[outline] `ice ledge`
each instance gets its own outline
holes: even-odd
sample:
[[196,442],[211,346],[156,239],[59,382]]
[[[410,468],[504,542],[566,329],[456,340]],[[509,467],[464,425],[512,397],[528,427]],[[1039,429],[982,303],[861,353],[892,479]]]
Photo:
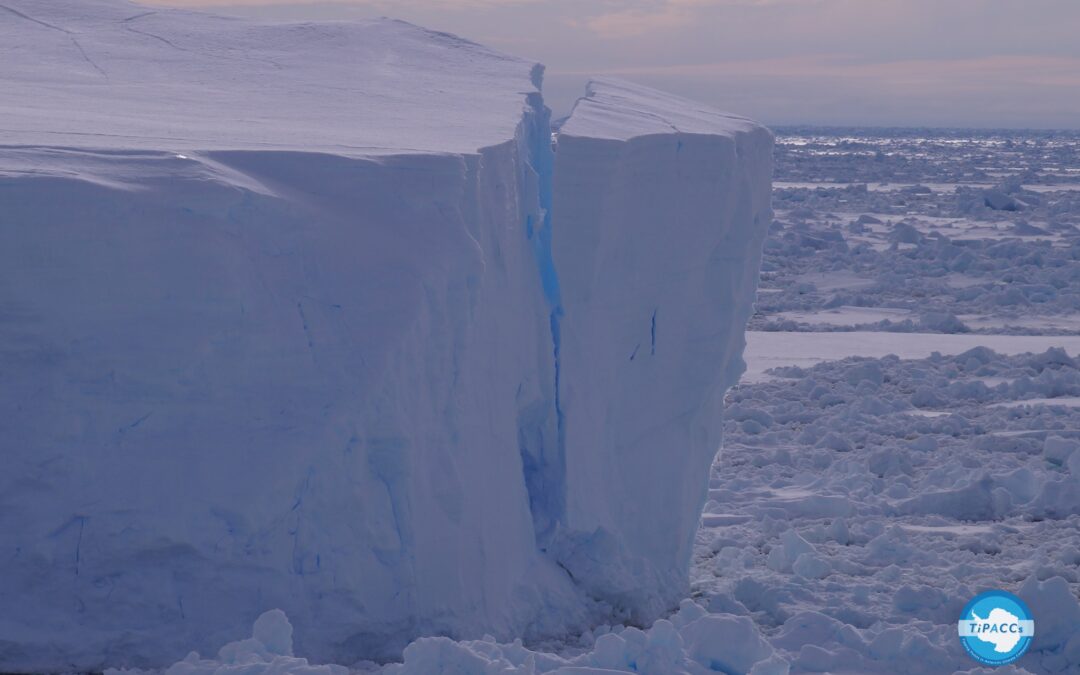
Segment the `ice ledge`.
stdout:
[[578,100],[569,118],[560,129],[560,135],[622,140],[648,135],[677,133],[731,136],[736,133],[764,129],[761,125],[749,119],[713,109],[703,104],[615,78],[595,78],[588,83],[585,96]]

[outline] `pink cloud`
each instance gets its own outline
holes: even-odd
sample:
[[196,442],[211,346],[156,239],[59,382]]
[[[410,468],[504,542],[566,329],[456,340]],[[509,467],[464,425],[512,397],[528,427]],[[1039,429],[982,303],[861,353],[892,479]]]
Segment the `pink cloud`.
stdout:
[[676,28],[686,25],[692,18],[692,13],[685,8],[674,4],[669,4],[658,10],[648,10],[634,9],[602,14],[572,23],[572,25],[585,28],[603,38],[609,39],[632,38],[651,31]]

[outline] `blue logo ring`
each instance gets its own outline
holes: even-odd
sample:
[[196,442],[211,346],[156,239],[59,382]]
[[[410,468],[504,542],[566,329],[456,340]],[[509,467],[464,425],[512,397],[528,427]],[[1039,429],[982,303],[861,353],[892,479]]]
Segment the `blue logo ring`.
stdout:
[[1013,663],[1027,652],[1035,634],[1035,623],[1031,611],[1023,600],[1011,593],[1001,590],[992,590],[979,594],[966,605],[958,622],[958,631],[961,642],[971,658],[984,665],[997,666]]

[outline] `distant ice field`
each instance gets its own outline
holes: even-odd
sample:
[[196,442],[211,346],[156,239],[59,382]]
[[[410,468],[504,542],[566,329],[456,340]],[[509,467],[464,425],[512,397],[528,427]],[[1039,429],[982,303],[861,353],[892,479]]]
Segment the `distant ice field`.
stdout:
[[746,373],[727,397],[724,446],[714,467],[695,560],[695,599],[710,611],[749,616],[795,673],[985,673],[961,648],[955,625],[963,605],[982,589],[999,588],[1019,594],[1034,609],[1037,630],[1030,652],[1014,665],[994,672],[1016,674],[1080,673],[1080,362],[1080,152],[1080,133],[821,130],[779,133],[773,221],[745,355]]
[[[882,192],[897,191],[914,188],[919,185],[924,186],[935,192],[953,192],[957,187],[976,188],[991,188],[994,183],[964,183],[960,184],[944,183],[867,183],[867,189]],[[800,182],[792,181],[774,181],[774,187],[783,189],[798,188],[814,189],[819,187],[830,188],[845,188],[859,183],[840,183],[805,181]],[[1080,190],[1080,183],[1058,183],[1057,184],[1035,185],[1028,188],[1036,192],[1073,191]]]
[[745,358],[747,368],[741,383],[754,383],[771,379],[766,371],[772,368],[787,366],[811,367],[819,363],[838,360],[853,356],[879,358],[892,354],[902,359],[919,359],[928,357],[935,351],[947,356],[959,354],[975,347],[984,346],[1002,354],[1041,353],[1052,347],[1061,347],[1071,354],[1080,354],[1080,336],[1001,335],[873,332],[869,331],[835,332],[780,332],[748,331]]

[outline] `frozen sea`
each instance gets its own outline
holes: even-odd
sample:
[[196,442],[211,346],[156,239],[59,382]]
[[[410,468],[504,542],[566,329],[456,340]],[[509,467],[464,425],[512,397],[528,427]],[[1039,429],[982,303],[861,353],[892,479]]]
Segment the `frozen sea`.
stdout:
[[747,336],[747,373],[728,397],[725,446],[714,467],[694,571],[696,600],[709,610],[748,616],[796,672],[949,673],[977,668],[960,646],[955,627],[964,603],[980,591],[1000,587],[1027,599],[1036,617],[1036,642],[1015,667],[1034,673],[1080,672],[1080,413],[1077,409],[1080,295],[1080,135],[1067,133],[890,131],[781,129],[778,134],[773,228],[767,245],[756,313]]

